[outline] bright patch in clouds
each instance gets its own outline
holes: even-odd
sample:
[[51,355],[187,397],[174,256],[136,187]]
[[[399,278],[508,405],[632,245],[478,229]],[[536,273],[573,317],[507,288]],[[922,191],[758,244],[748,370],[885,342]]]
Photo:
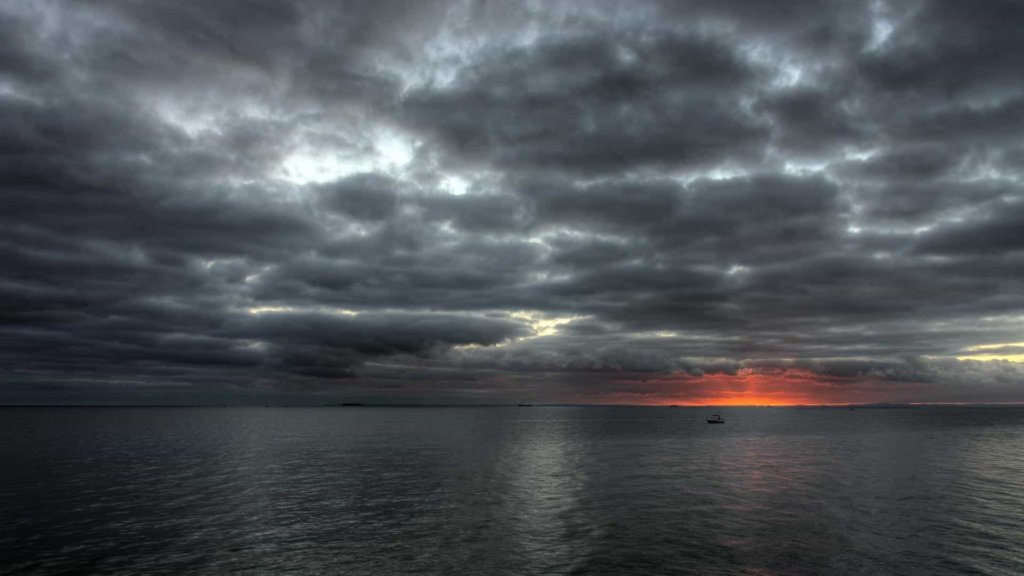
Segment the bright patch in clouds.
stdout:
[[979,360],[984,361],[999,360],[1024,363],[1024,342],[1013,342],[1009,343],[981,345],[969,347],[965,349],[966,354],[956,356],[958,360]]
[[408,136],[389,129],[380,129],[371,134],[369,142],[359,146],[354,145],[339,147],[328,144],[316,144],[302,143],[286,155],[277,172],[279,178],[298,185],[327,183],[352,175],[379,172],[397,176],[403,176],[415,156],[415,142]]

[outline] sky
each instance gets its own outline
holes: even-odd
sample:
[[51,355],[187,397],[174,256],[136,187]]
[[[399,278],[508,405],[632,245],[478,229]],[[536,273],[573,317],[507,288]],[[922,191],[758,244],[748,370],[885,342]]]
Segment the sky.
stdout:
[[14,0],[0,4],[0,403],[258,403],[269,402],[751,404],[1024,402],[1024,5],[1011,1],[761,1],[713,0],[589,2],[139,0],[70,2]]

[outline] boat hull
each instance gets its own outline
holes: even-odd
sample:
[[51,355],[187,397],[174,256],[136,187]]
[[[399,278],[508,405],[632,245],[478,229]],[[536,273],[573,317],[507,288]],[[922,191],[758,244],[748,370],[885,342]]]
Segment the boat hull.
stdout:
[[707,423],[712,424],[723,424],[726,422],[723,420],[718,420],[706,419]]

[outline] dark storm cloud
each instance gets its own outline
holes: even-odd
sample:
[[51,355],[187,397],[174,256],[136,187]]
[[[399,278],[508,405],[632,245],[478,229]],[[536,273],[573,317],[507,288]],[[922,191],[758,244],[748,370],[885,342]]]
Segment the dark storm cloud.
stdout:
[[373,174],[359,175],[335,182],[321,190],[323,207],[338,211],[358,220],[380,221],[387,218],[393,214],[397,207],[399,182]]
[[288,373],[329,378],[342,378],[349,375],[349,369],[368,359],[401,354],[424,355],[446,346],[465,344],[493,345],[525,333],[522,325],[509,321],[448,315],[398,314],[364,315],[352,317],[311,313],[258,314],[255,318],[241,320],[225,331],[232,339],[268,342],[268,361],[276,368]]
[[600,33],[558,36],[518,50],[500,51],[484,56],[482,61],[461,72],[450,89],[428,88],[405,95],[403,107],[412,122],[438,137],[456,155],[504,167],[604,173],[654,166],[692,166],[734,156],[756,156],[756,147],[768,137],[766,127],[741,109],[742,88],[755,80],[755,74],[726,43],[683,34],[666,33],[612,35]]
[[278,313],[274,314],[258,314],[227,328],[227,333],[236,337],[252,339],[265,338],[274,341],[322,346],[355,351],[373,355],[385,355],[391,353],[419,353],[436,344],[469,344],[492,345],[524,333],[521,323],[505,320],[434,314],[390,313],[352,316],[309,313]]
[[926,252],[945,254],[1008,255],[1024,251],[1024,236],[1021,232],[1024,221],[1024,203],[1017,198],[1012,202],[997,202],[989,203],[984,211],[970,220],[941,227],[924,236],[921,243],[920,249]]
[[783,4],[719,1],[515,5],[501,2],[17,2],[0,7],[0,395],[4,402],[191,397],[290,390],[378,398],[596,400],[702,396],[701,381],[810,374],[834,389],[915,390],[921,400],[1024,400],[1024,381],[1018,360],[1024,325],[1024,194],[1021,187],[1023,12],[1015,3],[801,1]]
[[870,137],[870,126],[866,125],[853,109],[855,104],[845,100],[847,87],[830,87],[801,88],[781,91],[776,94],[766,95],[759,103],[759,110],[770,118],[777,133],[776,145],[785,152],[806,155],[834,153],[837,147],[861,144]]
[[906,27],[903,34],[894,34],[887,49],[861,58],[858,64],[865,80],[880,89],[898,96],[913,95],[947,97],[974,94],[993,95],[1020,90],[1019,81],[1013,71],[1013,65],[1024,53],[1016,27],[1024,18],[1024,9],[1014,1],[994,1],[978,10],[957,1],[946,0],[925,3],[897,11],[896,18],[904,21]]
[[[885,150],[866,160],[854,161],[837,169],[843,176],[904,186],[923,185],[933,185],[935,181],[956,172],[969,160],[970,149],[952,144],[946,145],[909,146],[902,148]],[[928,196],[923,193],[917,196]]]

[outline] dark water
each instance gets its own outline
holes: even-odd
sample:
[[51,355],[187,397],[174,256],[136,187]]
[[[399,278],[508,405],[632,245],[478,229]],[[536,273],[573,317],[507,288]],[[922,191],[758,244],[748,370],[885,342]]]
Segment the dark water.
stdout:
[[722,409],[727,425],[708,426],[703,409],[633,408],[360,408],[0,409],[0,571],[15,574],[83,573],[514,574],[1024,574],[1024,408],[833,409]]

